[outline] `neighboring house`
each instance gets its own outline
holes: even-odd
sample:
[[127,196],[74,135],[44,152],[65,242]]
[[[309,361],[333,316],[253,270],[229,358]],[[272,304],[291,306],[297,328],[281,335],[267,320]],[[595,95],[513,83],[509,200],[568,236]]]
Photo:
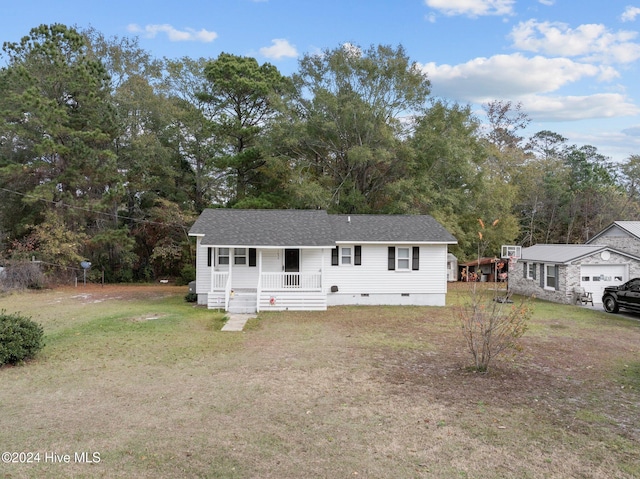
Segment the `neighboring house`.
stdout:
[[515,293],[529,296],[534,295],[538,298],[561,303],[575,303],[577,289],[581,288],[593,294],[594,303],[601,303],[603,290],[607,286],[620,284],[635,276],[640,276],[640,257],[607,245],[583,244],[540,244],[522,249],[522,255],[509,276],[509,289]]
[[640,221],[616,221],[604,229],[589,240],[586,244],[605,244],[618,250],[623,251],[640,257]]
[[199,304],[206,304],[209,308],[248,312],[268,310],[323,310],[332,305],[368,304],[375,305],[444,305],[447,288],[447,249],[449,244],[457,244],[456,239],[429,215],[330,215],[324,210],[260,210],[206,209],[190,229],[189,235],[196,237],[196,290]]

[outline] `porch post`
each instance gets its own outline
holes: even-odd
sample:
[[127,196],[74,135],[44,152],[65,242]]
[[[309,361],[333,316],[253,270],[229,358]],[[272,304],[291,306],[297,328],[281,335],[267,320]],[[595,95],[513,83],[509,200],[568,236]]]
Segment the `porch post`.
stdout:
[[321,248],[321,258],[320,277],[320,290],[323,291],[323,279],[325,260],[325,248]]
[[[210,293],[213,293],[214,289],[214,278],[215,270],[214,266],[215,262],[213,258],[214,258],[215,254],[215,248],[211,246],[212,252],[211,250],[212,258],[210,269]],[[207,246],[206,253],[207,255],[208,253],[208,248]]]
[[229,256],[228,275],[228,279],[230,287],[230,289],[233,289],[232,282],[232,266],[234,263],[234,248],[229,248]]
[[256,298],[256,312],[260,312],[260,300],[262,285],[262,249],[258,249],[258,283]]

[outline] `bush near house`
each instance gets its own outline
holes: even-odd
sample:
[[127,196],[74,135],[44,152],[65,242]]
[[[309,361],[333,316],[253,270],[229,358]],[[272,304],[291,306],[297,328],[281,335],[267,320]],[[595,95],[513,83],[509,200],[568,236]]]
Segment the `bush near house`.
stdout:
[[0,366],[7,364],[16,364],[33,357],[44,347],[43,336],[44,334],[42,326],[28,318],[17,313],[7,314],[5,310],[0,311]]

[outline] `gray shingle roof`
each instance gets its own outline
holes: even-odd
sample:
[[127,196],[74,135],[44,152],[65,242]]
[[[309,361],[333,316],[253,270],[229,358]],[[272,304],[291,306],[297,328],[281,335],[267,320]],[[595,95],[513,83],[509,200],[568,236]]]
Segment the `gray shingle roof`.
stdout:
[[323,210],[251,210],[229,209],[206,209],[200,216],[189,231],[190,235],[203,236],[202,245],[239,246],[333,246],[338,242],[387,242],[442,243],[453,244],[457,243],[456,239],[432,217],[427,215],[329,215]]
[[204,235],[202,245],[241,246],[334,246],[335,242],[333,231],[326,211],[316,210],[252,210],[230,209],[205,209],[189,231],[189,235]]
[[439,223],[433,217],[426,215],[329,215],[329,219],[335,229],[337,241],[354,242],[413,242],[417,243],[432,242],[454,244],[458,241]]

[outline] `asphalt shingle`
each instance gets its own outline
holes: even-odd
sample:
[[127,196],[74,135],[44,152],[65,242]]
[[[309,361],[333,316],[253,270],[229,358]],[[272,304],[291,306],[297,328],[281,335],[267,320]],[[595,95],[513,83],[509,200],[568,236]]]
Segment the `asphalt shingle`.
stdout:
[[205,209],[189,231],[193,235],[204,235],[202,245],[243,246],[333,246],[336,242],[326,211],[320,210],[252,210],[230,209]]
[[375,242],[392,243],[403,242],[456,244],[456,240],[448,231],[433,218],[427,215],[329,215],[323,210],[252,210],[230,209],[206,209],[190,229],[190,235],[204,235],[202,245],[231,246],[272,246],[309,247],[333,246],[338,242]]

